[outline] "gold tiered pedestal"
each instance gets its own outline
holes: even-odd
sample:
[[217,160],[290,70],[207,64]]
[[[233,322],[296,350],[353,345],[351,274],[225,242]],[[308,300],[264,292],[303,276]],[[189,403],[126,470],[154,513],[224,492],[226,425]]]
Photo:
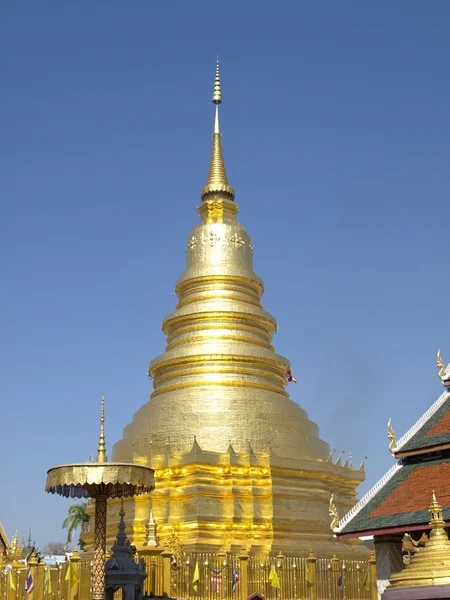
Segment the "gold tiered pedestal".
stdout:
[[72,498],[93,498],[95,505],[94,538],[93,585],[92,600],[105,600],[104,584],[105,576],[107,504],[108,498],[125,498],[147,493],[154,489],[154,481],[153,470],[145,466],[118,462],[107,462],[104,433],[104,405],[102,401],[101,431],[96,462],[68,464],[49,469],[45,490],[50,493]]

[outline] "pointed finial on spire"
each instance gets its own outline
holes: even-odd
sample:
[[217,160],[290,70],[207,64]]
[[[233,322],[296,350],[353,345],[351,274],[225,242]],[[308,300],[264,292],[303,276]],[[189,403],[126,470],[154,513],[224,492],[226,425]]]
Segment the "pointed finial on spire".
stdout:
[[121,503],[121,507],[119,513],[120,518],[118,528],[118,533],[116,537],[117,545],[125,546],[127,538],[126,532],[126,528],[124,518],[125,514],[123,498],[122,496]]
[[214,84],[213,95],[212,102],[217,105],[222,103],[222,96],[220,80],[219,62],[219,58],[217,56],[216,65],[216,72]]
[[208,177],[206,185],[201,192],[201,197],[203,201],[207,200],[212,195],[216,200],[218,196],[223,199],[234,200],[234,189],[229,185],[226,173],[222,151],[219,118],[219,106],[222,102],[222,96],[219,66],[219,62],[217,57],[216,68],[216,73],[214,83],[212,102],[216,105],[213,139],[213,147]]
[[101,416],[100,423],[101,423],[99,440],[98,445],[98,450],[96,460],[99,463],[108,462],[106,452],[106,447],[104,431],[104,410],[105,398],[106,397],[102,396],[101,407]]
[[430,521],[429,523],[432,529],[432,532],[430,537],[434,535],[433,532],[436,530],[443,530],[445,525],[442,514],[442,507],[438,502],[436,498],[434,490],[432,492],[432,501],[431,505],[429,509],[430,517]]

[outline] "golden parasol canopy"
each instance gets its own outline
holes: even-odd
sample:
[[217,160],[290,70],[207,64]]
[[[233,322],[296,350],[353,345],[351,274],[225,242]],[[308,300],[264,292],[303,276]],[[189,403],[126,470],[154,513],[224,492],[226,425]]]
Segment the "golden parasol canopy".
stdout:
[[58,466],[48,470],[47,479],[45,489],[48,493],[57,494],[65,497],[78,498],[87,498],[105,495],[112,498],[129,497],[150,492],[154,489],[154,479],[153,470],[145,466],[126,463],[93,463],[78,463]]

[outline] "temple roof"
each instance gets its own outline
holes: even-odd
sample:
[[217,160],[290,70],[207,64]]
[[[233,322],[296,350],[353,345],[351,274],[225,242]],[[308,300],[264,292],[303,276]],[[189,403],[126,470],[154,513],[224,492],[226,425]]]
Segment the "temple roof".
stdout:
[[401,439],[399,439],[393,451],[395,456],[398,458],[412,453],[417,454],[426,452],[435,451],[439,448],[445,447],[450,448],[450,392],[448,387],[431,407]]
[[[436,401],[403,437],[399,439],[393,449],[393,455],[399,460],[394,465],[341,520],[335,531],[337,536],[350,537],[361,535],[412,531],[427,527],[428,511],[424,509],[433,490],[441,497],[444,519],[450,523],[450,488],[448,484],[450,477],[450,388],[446,387],[444,391]],[[441,379],[445,386],[450,373],[448,364]]]
[[450,524],[450,488],[448,484],[450,477],[450,457],[445,458],[439,457],[431,460],[416,462],[405,464],[397,463],[362,499],[341,521],[339,527],[336,531],[338,536],[344,536],[357,533],[371,534],[384,533],[397,531],[411,531],[423,527],[427,528],[429,516],[428,511],[423,509],[434,489],[443,506],[443,517],[446,522]]

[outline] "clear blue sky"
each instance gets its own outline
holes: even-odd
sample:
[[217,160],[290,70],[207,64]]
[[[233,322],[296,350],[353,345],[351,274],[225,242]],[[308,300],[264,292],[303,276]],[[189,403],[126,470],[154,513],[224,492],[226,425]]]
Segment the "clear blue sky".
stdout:
[[9,535],[16,528],[27,537],[29,524],[38,543],[65,540],[60,524],[71,501],[43,493],[47,467],[88,458],[96,449],[100,395],[106,394],[108,453],[137,408],[147,401],[151,388],[146,373],[148,362],[165,348],[160,322],[175,307],[174,282],[183,273],[186,238],[198,218],[196,208],[207,174],[213,121],[212,86],[216,54],[220,55],[224,97],[221,120],[228,175],[255,248],[255,268],[266,284],[264,307],[278,318],[277,351],[290,358],[298,384],[289,391],[320,426],[322,439],[353,454],[355,464],[368,455],[366,490],[392,465],[385,429],[389,416],[400,437],[442,392],[434,360],[438,346],[450,361],[449,278],[450,118],[450,3],[446,1],[296,1],[62,2],[41,0],[37,2],[2,2],[0,8],[0,144],[1,236],[1,428],[3,453],[0,483],[0,518]]

